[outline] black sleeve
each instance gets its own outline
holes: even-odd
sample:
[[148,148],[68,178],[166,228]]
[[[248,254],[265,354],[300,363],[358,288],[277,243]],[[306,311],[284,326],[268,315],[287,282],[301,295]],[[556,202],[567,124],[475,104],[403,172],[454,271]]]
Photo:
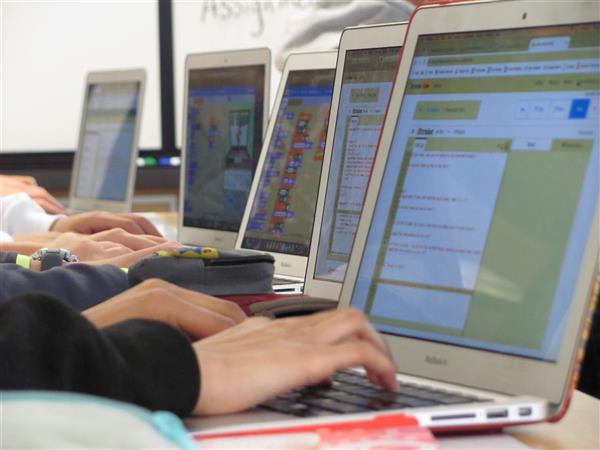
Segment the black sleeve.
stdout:
[[135,403],[150,409],[168,410],[180,415],[189,415],[199,396],[200,378],[196,356],[187,338],[177,330],[164,323],[146,320],[131,320],[100,330],[71,308],[54,299],[41,295],[30,295],[16,298],[0,305],[0,390],[11,389],[33,389],[71,391],[92,394]]
[[15,296],[37,293],[43,293],[68,303],[79,311],[86,309],[97,304],[122,292],[128,288],[127,275],[119,268],[108,265],[99,266],[84,264],[71,264],[61,267],[56,267],[43,272],[32,271],[15,264],[0,264],[0,304]]
[[0,252],[0,263],[12,263],[12,264],[16,263],[17,253],[13,252]]

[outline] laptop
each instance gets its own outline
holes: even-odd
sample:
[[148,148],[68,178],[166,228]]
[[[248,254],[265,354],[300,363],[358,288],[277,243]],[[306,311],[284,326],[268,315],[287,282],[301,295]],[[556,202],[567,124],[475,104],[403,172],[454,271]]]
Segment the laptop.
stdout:
[[74,212],[97,210],[113,212],[129,212],[131,208],[136,171],[136,162],[145,83],[145,70],[139,70],[92,72],[87,75],[80,130],[77,149],[75,153],[69,195],[69,211]]
[[211,246],[231,249],[234,245],[259,157],[268,117],[270,74],[270,49],[252,49],[187,55],[185,69],[182,141],[182,157],[178,219],[178,240],[185,244]]
[[361,211],[372,165],[396,70],[408,23],[397,23],[378,26],[355,27],[346,29],[341,36],[329,131],[324,159],[305,282],[304,294],[338,300]]
[[560,419],[567,409],[590,323],[587,319],[593,301],[593,284],[599,261],[599,156],[598,101],[600,90],[600,16],[592,3],[558,3],[549,8],[543,3],[508,0],[499,2],[473,2],[421,7],[415,12],[406,38],[367,193],[338,306],[359,308],[386,338],[401,371],[399,394],[389,394],[369,384],[358,369],[335,374],[331,389],[309,388],[282,396],[249,413],[188,422],[194,428],[212,429],[266,420],[289,424],[292,416],[313,417],[348,414],[344,417],[365,417],[400,412],[416,417],[421,425],[438,430],[477,429]]
[[322,163],[324,155],[337,52],[291,54],[286,61],[260,158],[242,221],[236,244],[237,249],[258,250],[272,254],[275,259],[275,269],[274,291],[279,292],[301,292],[309,249]]
[[361,209],[378,141],[407,27],[407,22],[369,26],[351,27],[344,30],[340,40],[327,138],[326,142],[304,285],[303,295],[289,295],[280,299],[254,303],[249,307],[254,314],[279,317],[336,308]]

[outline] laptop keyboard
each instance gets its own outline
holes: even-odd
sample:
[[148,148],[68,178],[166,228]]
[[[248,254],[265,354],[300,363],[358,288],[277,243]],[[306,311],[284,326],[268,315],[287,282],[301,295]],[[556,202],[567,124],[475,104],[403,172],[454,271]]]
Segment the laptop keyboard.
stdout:
[[345,371],[335,374],[332,378],[331,385],[308,387],[282,395],[261,405],[263,408],[300,417],[307,417],[335,413],[352,413],[445,405],[454,405],[478,402],[485,402],[491,400],[446,390],[436,389],[411,383],[399,383],[399,388],[397,392],[389,392],[373,384],[362,374],[351,371]]

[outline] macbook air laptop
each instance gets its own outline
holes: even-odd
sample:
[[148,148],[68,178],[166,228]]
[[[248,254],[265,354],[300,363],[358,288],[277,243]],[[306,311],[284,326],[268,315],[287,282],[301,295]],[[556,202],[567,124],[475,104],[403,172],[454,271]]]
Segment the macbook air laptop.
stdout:
[[73,212],[96,210],[115,212],[130,212],[135,180],[136,162],[145,83],[145,70],[124,70],[124,71],[92,72],[87,76],[78,144],[75,154],[70,187],[69,210]]
[[389,98],[408,23],[399,23],[376,26],[355,27],[346,29],[341,36],[329,127],[314,224],[305,280],[304,294],[338,300],[361,211],[375,153]]
[[360,309],[386,338],[399,368],[399,393],[383,392],[369,383],[357,369],[334,375],[331,389],[315,388],[289,393],[266,404],[263,410],[188,423],[206,429],[252,421],[287,419],[292,415],[307,417],[345,413],[370,416],[400,412],[416,417],[421,425],[440,430],[471,429],[558,419],[564,414],[573,388],[590,320],[586,320],[594,298],[593,285],[599,261],[599,167],[600,17],[592,2],[556,3],[550,9],[544,3],[510,1],[476,2],[421,7],[414,15],[406,38],[367,193],[341,293],[340,306]]
[[275,259],[275,272],[274,291],[279,292],[301,292],[302,283],[306,268],[322,163],[324,155],[337,52],[320,52],[290,55],[284,68],[264,144],[236,243],[236,248],[258,250],[272,254]]
[[182,174],[180,182],[178,225],[179,241],[186,244],[233,248],[259,158],[265,128],[268,120],[270,60],[270,51],[264,48],[188,55],[186,59],[185,70],[182,140]]
[[329,123],[311,241],[302,295],[288,295],[281,299],[255,303],[250,307],[254,314],[280,317],[334,308],[337,303],[360,215],[372,165],[398,62],[408,23],[397,23],[371,26],[352,27],[344,30],[340,40]]

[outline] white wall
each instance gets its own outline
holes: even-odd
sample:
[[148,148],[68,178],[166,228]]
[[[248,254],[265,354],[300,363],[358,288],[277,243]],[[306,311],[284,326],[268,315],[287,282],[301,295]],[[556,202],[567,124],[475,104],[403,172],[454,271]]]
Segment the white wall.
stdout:
[[160,148],[159,92],[158,9],[156,1],[127,1],[111,2],[98,0],[93,2],[21,1],[0,0],[1,55],[0,60],[1,72],[1,106],[0,151],[51,150],[75,149],[76,145],[83,98],[85,78],[87,71],[144,67],[147,72],[146,92],[140,140],[140,148]]
[[290,51],[319,51],[337,48],[342,28],[363,24],[407,20],[413,8],[408,0],[195,0],[173,0],[175,89],[176,145],[181,146],[181,114],[185,56],[190,53],[260,47],[268,47],[272,49],[273,67],[271,75],[271,101],[274,98],[284,60]]
[[[83,99],[85,74],[89,71],[141,67],[147,69],[147,81],[140,142],[140,148],[161,148],[159,88],[158,0],[77,0],[73,1],[43,0],[0,0],[1,49],[0,60],[0,151],[55,150],[75,149]],[[283,61],[289,51],[325,50],[337,47],[341,30],[346,26],[406,19],[412,7],[404,0],[173,0],[173,19],[176,146],[181,146],[181,114],[185,56],[190,53],[268,46],[272,49],[274,67],[272,71],[271,99],[275,94]],[[289,44],[289,39],[299,35],[309,38],[307,42]]]

